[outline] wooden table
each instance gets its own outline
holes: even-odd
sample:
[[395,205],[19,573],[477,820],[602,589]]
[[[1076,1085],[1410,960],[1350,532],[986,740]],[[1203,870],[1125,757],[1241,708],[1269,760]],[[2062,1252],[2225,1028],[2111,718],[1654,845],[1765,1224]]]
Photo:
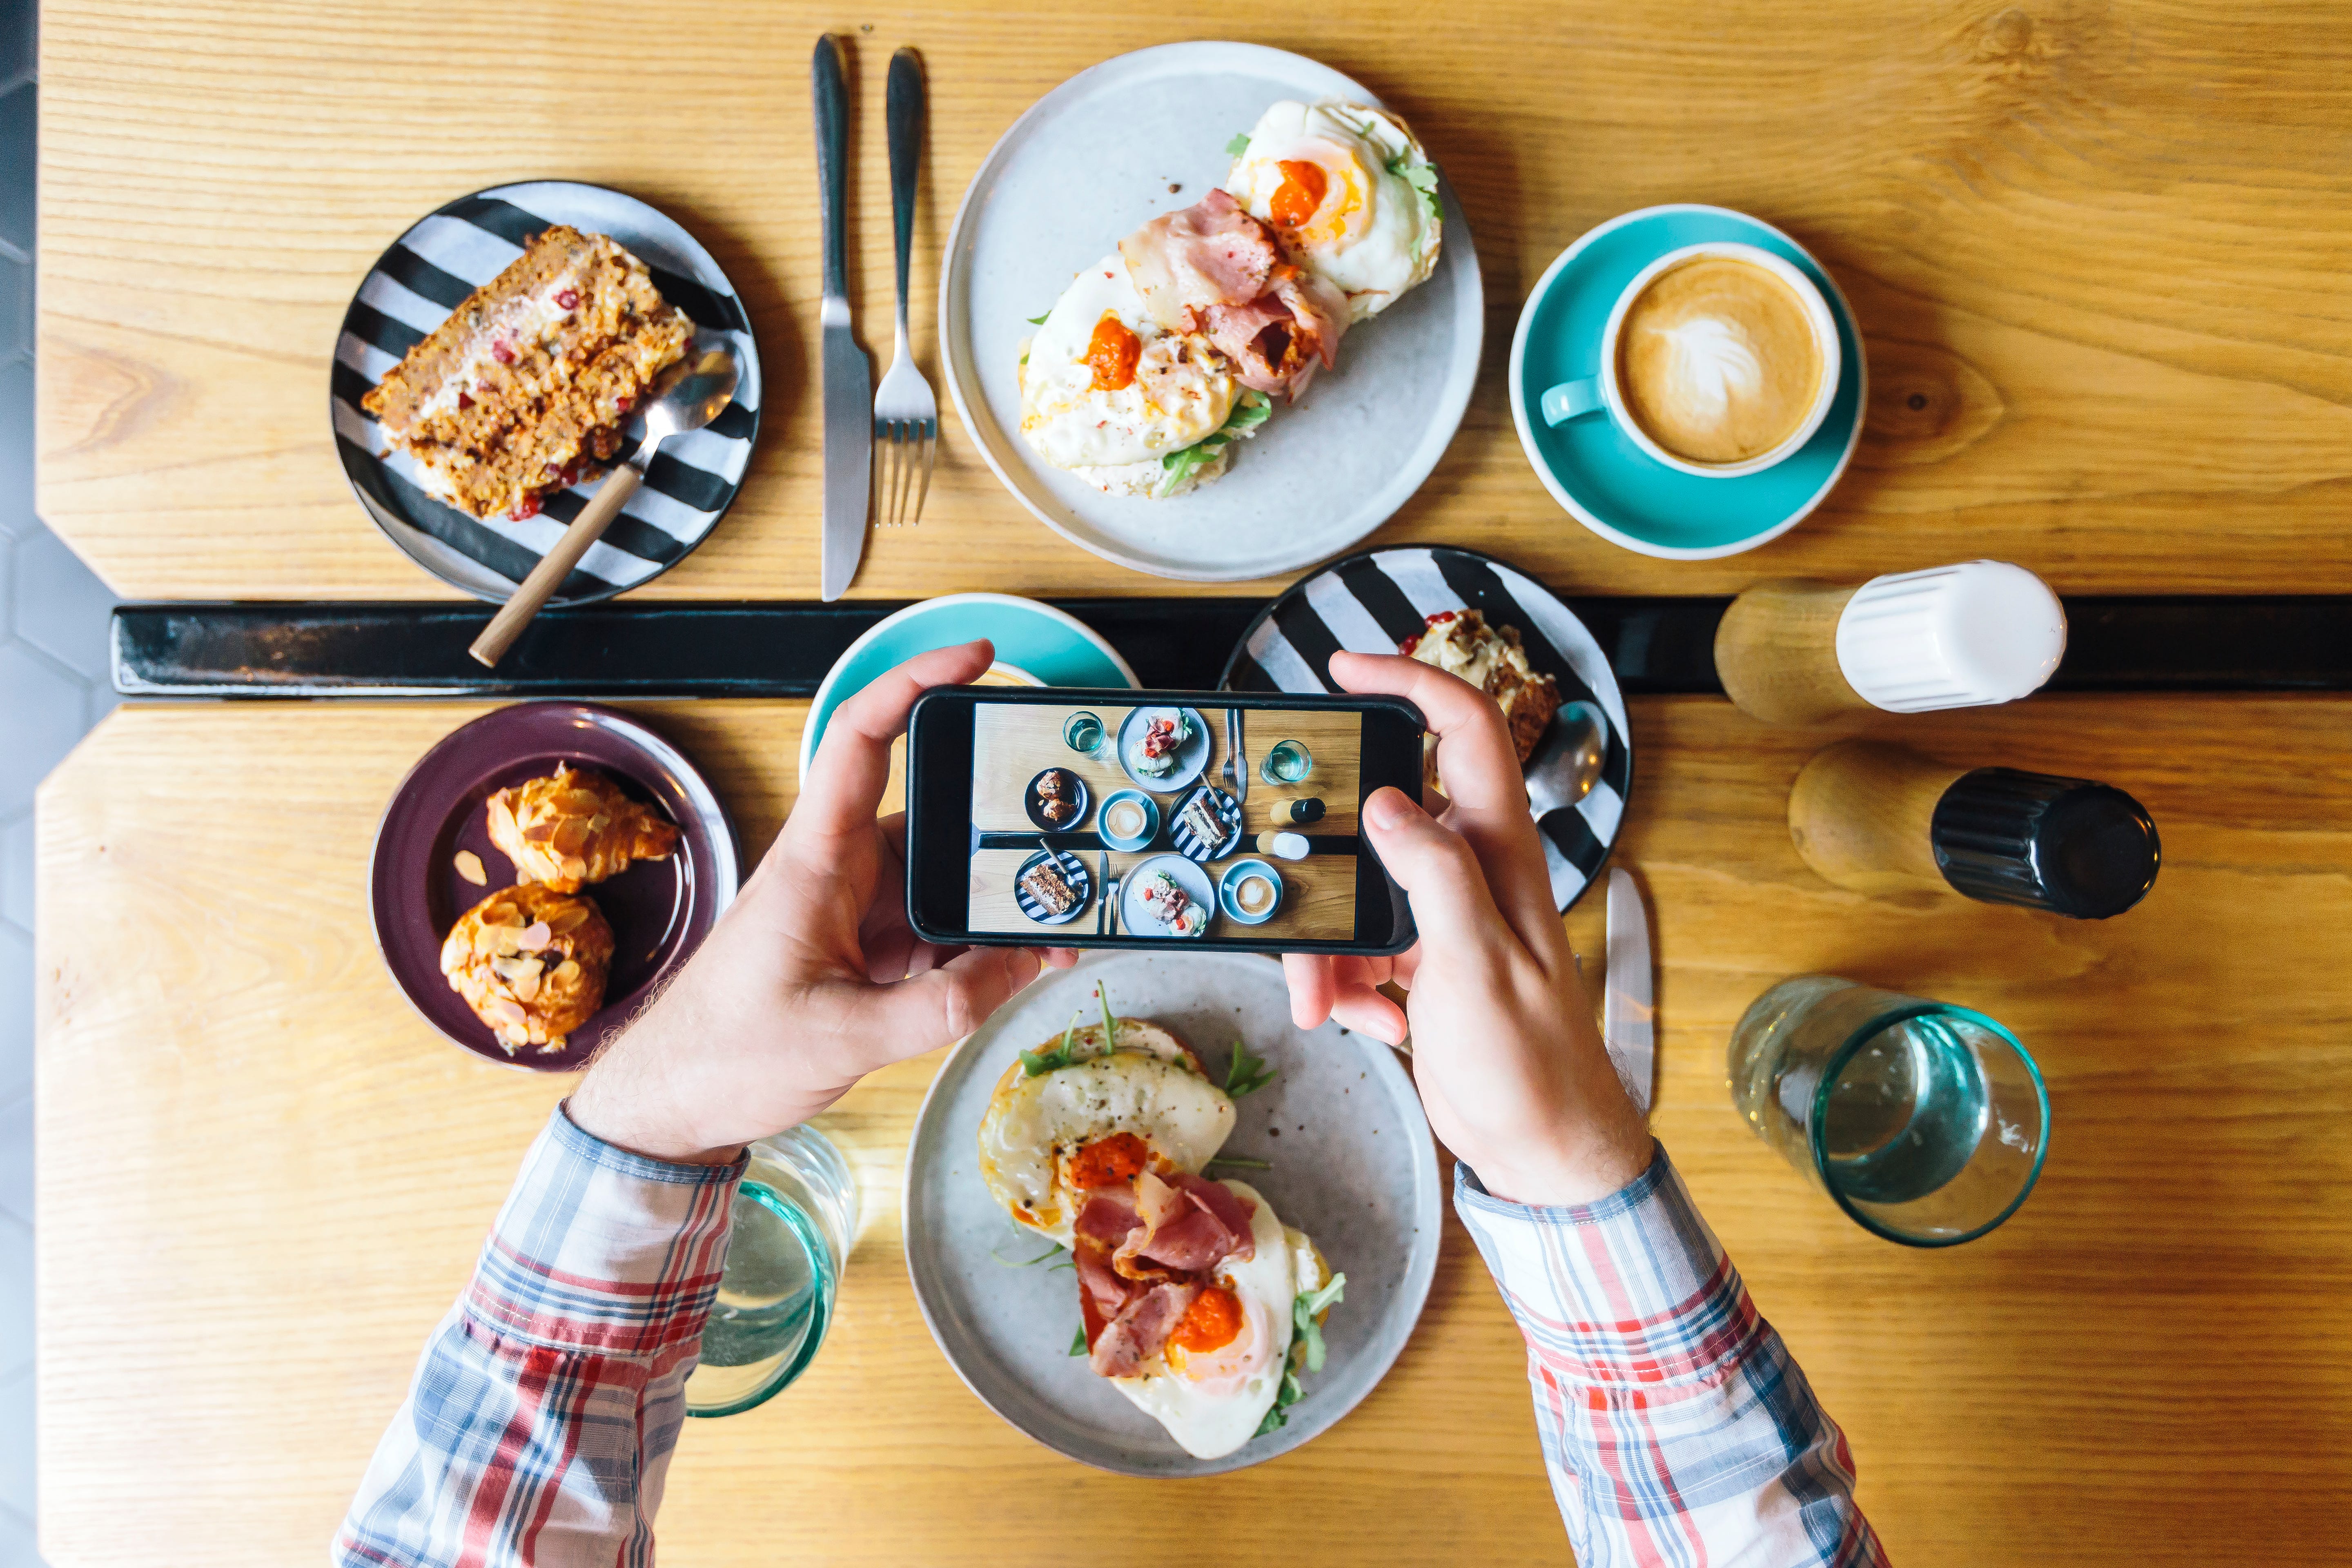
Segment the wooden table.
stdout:
[[[1395,0],[1215,13],[1082,4],[911,5],[871,17],[798,4],[440,6],[415,0],[52,0],[42,18],[40,506],[119,590],[147,595],[437,595],[352,503],[332,458],[323,394],[336,321],[368,261],[413,217],[462,190],[531,174],[612,183],[676,213],[719,255],[753,310],[776,401],[742,505],[654,595],[806,597],[815,588],[814,209],[804,72],[820,26],[850,31],[859,59],[856,269],[869,337],[887,320],[880,61],[901,40],[924,48],[936,100],[917,258],[916,346],[935,375],[930,270],[965,179],[1018,110],[1076,69],[1127,47],[1223,31],[1313,53],[1363,79],[1416,121],[1467,209],[1490,300],[1486,365],[1461,437],[1382,538],[1475,543],[1578,591],[1720,593],[1767,574],[1862,575],[1984,553],[2021,561],[2069,592],[2352,588],[2340,521],[2352,474],[2352,166],[2342,155],[2352,24],[2337,7],[2065,4],[1688,5],[1492,0],[1444,16]],[[1664,1082],[1655,1121],[1759,1298],[1853,1441],[1864,1503],[1901,1562],[2108,1563],[2210,1561],[2240,1538],[2272,1563],[2334,1561],[2347,1500],[2352,1079],[2352,700],[2076,700],[1866,725],[1945,757],[2098,776],[2131,787],[2162,825],[2168,865],[2144,908],[2098,926],[1947,900],[1864,900],[1811,879],[1780,826],[1787,784],[1824,735],[1764,731],[1714,700],[1634,702],[1639,769],[1622,847],[1658,909]],[[46,787],[38,828],[42,1545],[58,1565],[314,1563],[559,1082],[499,1071],[446,1047],[395,997],[364,916],[365,855],[381,805],[413,760],[473,707],[230,707],[120,710]],[[1332,1434],[1286,1459],[1213,1481],[1152,1486],[1086,1472],[1028,1443],[962,1391],[919,1326],[897,1248],[897,1163],[931,1060],[877,1075],[826,1121],[857,1162],[868,1212],[835,1334],[805,1383],[759,1412],[688,1432],[660,1522],[666,1561],[704,1563],[1061,1562],[1105,1520],[1130,1562],[1558,1563],[1568,1554],[1535,1452],[1516,1333],[1454,1225],[1423,1325],[1390,1379]],[[1518,456],[1501,373],[1517,301],[1557,250],[1612,213],[1668,199],[1724,202],[1782,224],[1826,260],[1861,314],[1874,398],[1858,462],[1821,514],[1754,555],[1695,565],[1610,549],[1558,512]],[[1869,1239],[1739,1127],[1725,1094],[1720,1052],[1738,1012],[1771,981],[1817,968],[1981,1006],[2018,1029],[2049,1072],[2057,1128],[2042,1190],[2000,1233],[1945,1254]],[[1004,497],[950,416],[926,522],[875,540],[857,594],[1173,592],[1065,546]],[[788,808],[798,706],[713,703],[651,710],[710,771],[756,850]],[[1597,902],[1570,919],[1580,951],[1600,952]]]
[[[764,436],[737,509],[651,595],[814,597],[820,475],[814,369],[819,264],[807,61],[817,32],[838,27],[856,42],[852,260],[862,331],[887,354],[891,260],[880,79],[891,47],[923,49],[933,99],[916,249],[915,347],[939,390],[934,268],[963,189],[995,138],[1042,92],[1109,54],[1188,37],[1234,36],[1309,53],[1358,78],[1412,119],[1461,198],[1486,276],[1486,362],[1463,431],[1424,489],[1376,537],[1479,545],[1580,591],[1728,592],[1764,574],[1863,576],[1987,554],[2028,563],[2063,591],[2315,591],[2352,587],[2339,527],[2352,477],[2352,163],[2343,146],[2352,14],[2332,5],[1829,0],[1698,7],[1670,0],[1488,0],[1437,11],[1402,0],[1268,0],[1242,11],[1045,0],[1010,12],[973,0],[907,4],[871,15],[793,1],[643,0],[622,21],[574,0],[466,5],[423,0],[53,0],[43,8],[39,332],[41,512],[122,594],[163,597],[446,597],[361,513],[334,459],[326,405],[329,362],[343,308],[375,256],[415,217],[464,192],[523,177],[573,177],[623,187],[677,216],[728,268],[751,312],[770,379]],[[1519,303],[1552,257],[1604,217],[1669,200],[1722,203],[1780,224],[1824,260],[1859,314],[1872,398],[1857,462],[1820,514],[1758,552],[1708,563],[1651,562],[1593,537],[1553,504],[1520,455],[1505,404],[1505,361]],[[855,593],[913,598],[949,590],[1213,592],[1141,580],[1060,541],[1006,496],[948,409],[925,522],[875,538]]]

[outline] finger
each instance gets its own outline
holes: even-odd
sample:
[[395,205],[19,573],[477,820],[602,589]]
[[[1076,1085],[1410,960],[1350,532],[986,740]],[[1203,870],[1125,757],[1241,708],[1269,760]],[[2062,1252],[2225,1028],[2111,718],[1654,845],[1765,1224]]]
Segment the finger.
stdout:
[[891,1060],[904,1059],[962,1038],[1043,972],[1036,953],[1023,948],[971,948],[935,969],[871,991],[856,1006],[859,1028],[868,1031]]
[[1338,989],[1333,959],[1320,955],[1286,953],[1282,956],[1282,964],[1288,988],[1294,1025],[1302,1031],[1318,1028],[1331,1015]]
[[1421,709],[1432,732],[1437,735],[1441,793],[1427,804],[1444,812],[1446,824],[1469,839],[1487,874],[1497,906],[1516,931],[1532,946],[1547,942],[1542,929],[1559,924],[1540,840],[1528,806],[1525,778],[1500,708],[1490,697],[1457,678],[1409,658],[1341,653],[1331,656],[1331,676],[1348,690],[1402,696]]
[[1401,1044],[1410,1030],[1406,1015],[1392,1000],[1376,989],[1369,986],[1343,992],[1337,1001],[1330,1016],[1346,1027],[1369,1035],[1391,1046]]
[[834,711],[782,836],[801,858],[814,858],[803,852],[835,843],[852,834],[870,834],[887,783],[892,740],[905,731],[913,705],[929,688],[967,682],[985,670],[992,658],[992,644],[981,640],[919,655],[887,671]]
[[1384,786],[1365,802],[1362,816],[1366,837],[1389,874],[1407,891],[1423,953],[1437,952],[1449,959],[1486,959],[1503,943],[1517,941],[1496,908],[1477,854],[1465,837],[1434,819],[1396,788]]
[[1066,948],[1049,948],[1032,950],[1045,966],[1059,970],[1073,968],[1080,957],[1077,950]]

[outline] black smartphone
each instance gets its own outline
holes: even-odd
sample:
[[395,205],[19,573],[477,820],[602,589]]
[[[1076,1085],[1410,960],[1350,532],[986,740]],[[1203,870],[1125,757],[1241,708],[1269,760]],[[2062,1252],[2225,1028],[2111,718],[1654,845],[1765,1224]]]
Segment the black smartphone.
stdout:
[[928,692],[912,710],[908,753],[908,909],[914,931],[935,943],[1143,948],[1176,942],[1227,950],[1388,954],[1415,940],[1408,901],[1358,830],[1362,799],[1386,784],[1420,797],[1425,721],[1412,704],[1392,698],[965,687]]

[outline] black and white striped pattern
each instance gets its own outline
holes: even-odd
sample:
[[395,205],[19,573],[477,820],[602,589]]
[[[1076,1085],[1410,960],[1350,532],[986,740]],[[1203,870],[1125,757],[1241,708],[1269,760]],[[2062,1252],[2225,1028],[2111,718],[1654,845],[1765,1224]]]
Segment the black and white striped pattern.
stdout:
[[1556,723],[1526,767],[1526,777],[1558,905],[1565,910],[1598,874],[1619,832],[1631,781],[1633,758],[1622,699],[1602,649],[1580,620],[1549,591],[1507,565],[1475,552],[1437,546],[1379,550],[1346,559],[1290,587],[1251,626],[1227,664],[1221,685],[1235,691],[1321,692],[1330,689],[1323,675],[1332,652],[1392,653],[1422,633],[1429,615],[1468,608],[1481,609],[1490,623],[1517,626],[1532,667],[1557,679],[1563,702],[1588,701],[1602,715],[1608,750],[1600,780],[1580,802],[1566,802],[1567,764]]
[[437,500],[422,486],[409,458],[387,452],[382,430],[359,405],[364,394],[473,290],[511,264],[531,237],[555,222],[610,237],[646,263],[663,297],[695,321],[698,346],[730,345],[741,370],[735,399],[709,427],[665,442],[638,493],[564,582],[553,605],[598,601],[652,579],[691,552],[732,502],[749,462],[760,422],[762,380],[747,314],[727,278],[704,248],[677,223],[634,196],[566,181],[499,186],[458,199],[418,222],[383,254],[364,279],[344,319],[332,368],[331,407],[341,460],[364,508],[398,546],[444,582],[486,599],[503,600],[577,515],[593,487],[550,496],[537,517],[479,521]]
[[[1091,879],[1082,861],[1075,855],[1043,848],[1024,861],[1016,870],[1014,888],[1017,905],[1025,917],[1041,924],[1055,925],[1068,923],[1085,913],[1089,907],[1092,890]],[[1033,868],[1051,858],[1076,897],[1069,910],[1057,914],[1035,898],[1020,879],[1026,877]]]
[[1203,841],[1186,819],[1182,804],[1171,816],[1172,843],[1178,851],[1192,860],[1203,863],[1215,858],[1238,842],[1242,826],[1242,805],[1232,795],[1213,786],[1204,786],[1196,793],[1196,798],[1202,798],[1225,829],[1215,842]]

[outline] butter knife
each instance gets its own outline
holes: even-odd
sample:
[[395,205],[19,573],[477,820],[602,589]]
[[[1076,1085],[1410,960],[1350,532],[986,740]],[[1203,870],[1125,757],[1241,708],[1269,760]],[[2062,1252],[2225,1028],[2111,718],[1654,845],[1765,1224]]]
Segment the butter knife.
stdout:
[[1613,1067],[1638,1108],[1646,1115],[1652,1104],[1654,1076],[1654,979],[1649,923],[1637,886],[1628,870],[1617,866],[1610,873],[1606,904],[1607,929],[1602,1034]]
[[853,334],[846,272],[846,166],[849,110],[843,46],[835,37],[822,36],[814,51],[812,80],[824,237],[824,291],[821,313],[821,355],[824,470],[821,599],[837,600],[854,581],[866,544],[871,482],[873,375],[870,363]]

